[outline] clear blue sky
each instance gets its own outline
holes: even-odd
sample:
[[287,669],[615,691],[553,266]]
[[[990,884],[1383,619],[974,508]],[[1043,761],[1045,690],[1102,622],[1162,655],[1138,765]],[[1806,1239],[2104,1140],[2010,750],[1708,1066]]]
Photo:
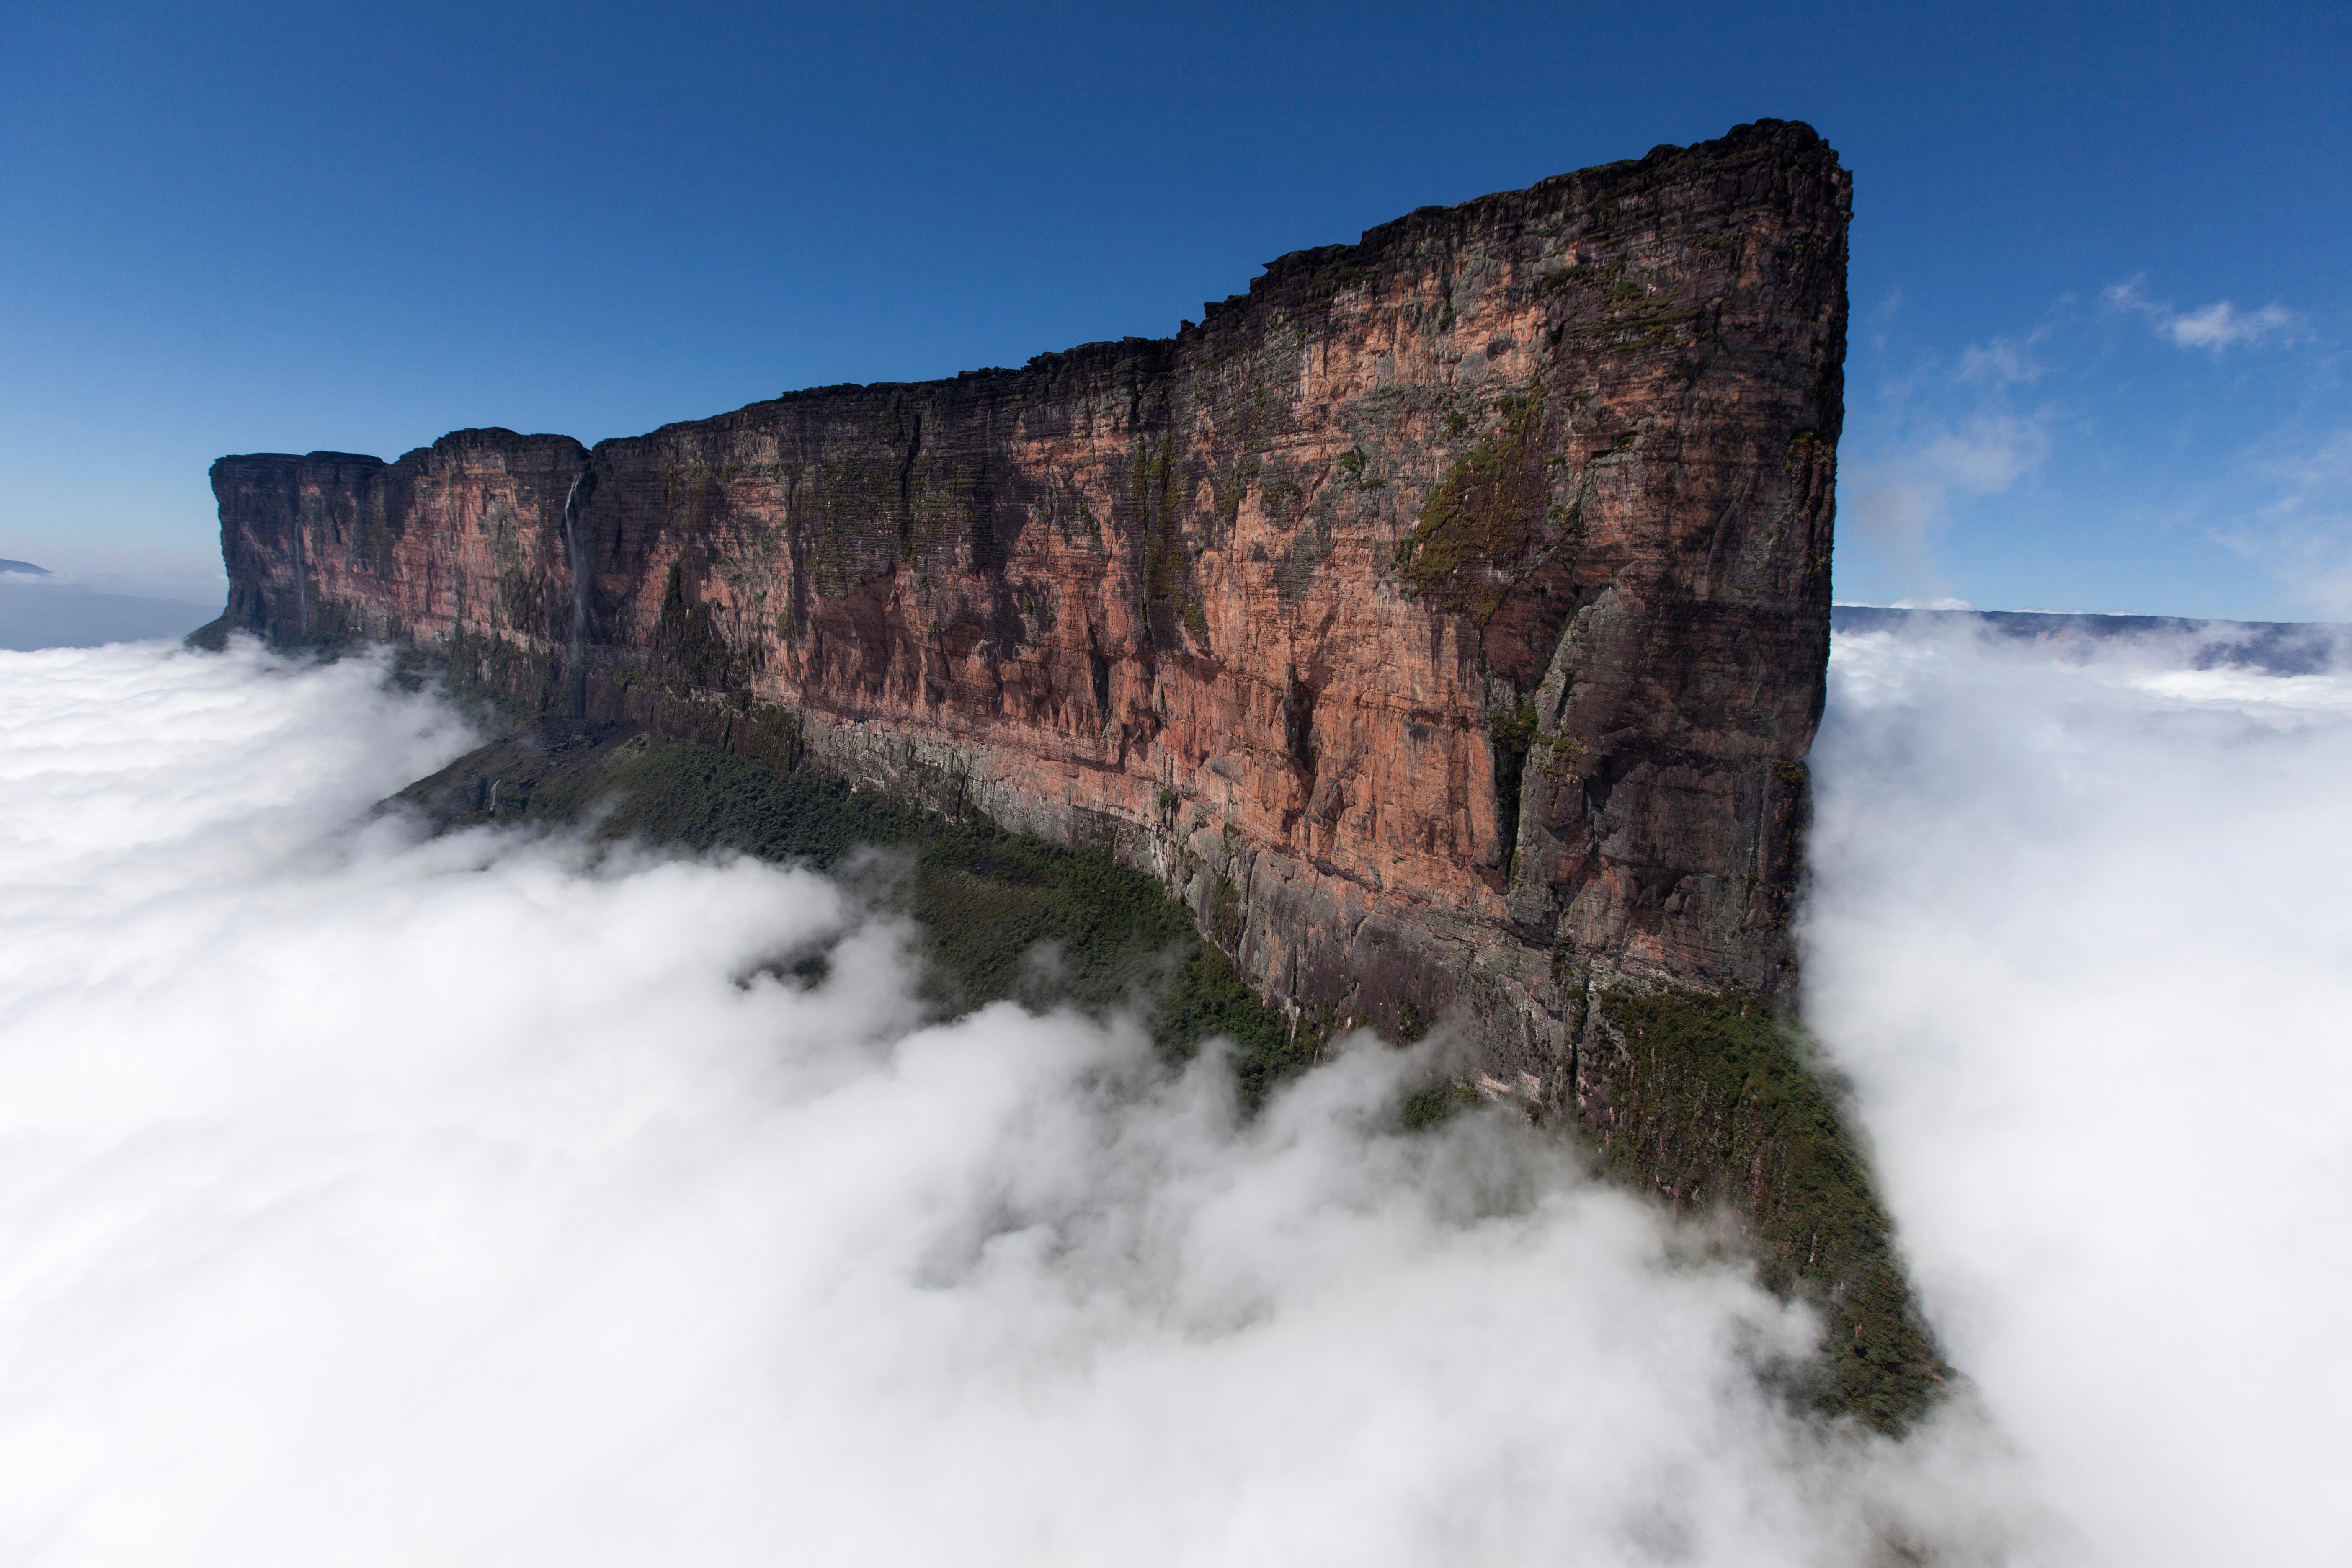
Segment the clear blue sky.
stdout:
[[0,100],[0,552],[145,591],[216,592],[207,463],[221,452],[331,447],[393,455],[467,424],[615,437],[817,383],[925,378],[1119,334],[1165,335],[1284,250],[1344,239],[1422,204],[1456,201],[1771,114],[1816,124],[1855,172],[1854,310],[1837,582],[1842,598],[1959,595],[1982,605],[2352,620],[2352,5],[1384,6],[155,5],[12,6]]

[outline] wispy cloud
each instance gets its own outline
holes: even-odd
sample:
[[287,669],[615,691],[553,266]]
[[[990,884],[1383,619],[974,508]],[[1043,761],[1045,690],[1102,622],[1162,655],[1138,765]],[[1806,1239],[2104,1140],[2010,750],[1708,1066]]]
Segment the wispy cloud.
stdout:
[[2230,348],[2255,342],[2290,331],[2297,324],[2295,315],[2275,301],[2252,310],[2242,310],[2227,300],[2187,310],[2178,310],[2147,296],[2143,287],[2144,278],[2137,276],[2104,289],[2101,299],[2111,307],[2144,315],[2159,336],[2184,349],[2201,349],[2219,353]]
[[1994,387],[2037,383],[2052,369],[2042,353],[2062,326],[2072,320],[2075,297],[2071,294],[2061,297],[2034,326],[2021,333],[1997,333],[1989,342],[1969,344],[1962,353],[1956,377],[1959,383]]
[[1898,287],[1892,289],[1879,304],[1866,312],[1863,319],[1867,323],[1869,341],[1875,351],[1884,353],[1887,345],[1889,326],[1902,309],[1905,292]]
[[1906,372],[1879,383],[1877,430],[1849,444],[1840,490],[1841,520],[1871,546],[1848,562],[1848,585],[1884,604],[1892,594],[1923,604],[1944,602],[1951,594],[1936,559],[1936,540],[1973,502],[2009,492],[2035,479],[2051,455],[2059,411],[2048,403],[2022,409],[2017,389],[2039,383],[2055,370],[2048,353],[2063,331],[2075,297],[2064,295],[2033,325],[1967,344],[1956,361],[1941,354],[1921,354]]
[[1898,559],[1909,585],[1940,591],[1946,586],[1932,562],[1932,542],[1937,531],[1948,523],[1958,504],[2007,492],[2037,474],[2047,459],[2052,445],[2048,416],[1987,408],[1955,424],[1934,426],[1906,444],[1851,467],[1844,490],[1844,517]]
[[2301,451],[2259,458],[2244,466],[2249,485],[2269,490],[2273,500],[2233,517],[2212,534],[2221,543],[2267,569],[2284,585],[2290,602],[2307,613],[2333,620],[2352,620],[2352,427]]
[[[1901,356],[1861,351],[1872,394],[1853,405],[1841,453],[1839,591],[1882,605],[1899,595],[1930,599],[1958,593],[2005,603],[2061,601],[2109,610],[2154,606],[2270,618],[2352,619],[2352,425],[2338,436],[2343,351],[2327,321],[2279,302],[2181,301],[2136,277],[2054,297],[2036,317],[1971,337],[1934,342],[1914,333]],[[1971,563],[1969,582],[1946,579],[1964,558]]]
[[2045,368],[2029,353],[2028,346],[2032,339],[2022,341],[1999,336],[1989,344],[1970,345],[1963,353],[1958,374],[1963,381],[2023,384],[2040,379]]

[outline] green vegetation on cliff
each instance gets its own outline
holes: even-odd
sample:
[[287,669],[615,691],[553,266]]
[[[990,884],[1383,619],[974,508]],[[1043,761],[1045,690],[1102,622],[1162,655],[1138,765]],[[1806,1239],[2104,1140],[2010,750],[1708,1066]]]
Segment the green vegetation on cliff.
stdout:
[[1244,1103],[1253,1105],[1311,1061],[1313,1040],[1252,994],[1223,953],[1200,938],[1190,914],[1154,880],[1097,852],[1075,851],[1005,832],[975,816],[958,822],[807,770],[782,770],[715,748],[661,740],[632,724],[544,719],[471,753],[395,796],[445,830],[491,822],[584,825],[601,841],[635,838],[702,851],[726,850],[835,870],[860,846],[898,847],[909,862],[887,896],[921,926],[933,998],[945,1013],[1013,996],[1097,1009],[1142,1000],[1164,1047],[1183,1054],[1220,1034],[1236,1041],[1234,1067]]
[[1822,1362],[1801,1392],[1826,1414],[1853,1415],[1885,1432],[1900,1432],[1936,1401],[1949,1373],[1915,1303],[1863,1150],[1815,1062],[1810,1043],[1762,998],[1662,988],[1607,993],[1583,1047],[1579,1080],[1607,1104],[1587,1108],[1607,1171],[1628,1186],[1654,1194],[1680,1211],[1718,1204],[1740,1215],[1767,1288],[1812,1302],[1827,1330]]
[[[955,820],[824,774],[654,735],[634,723],[541,718],[396,795],[444,830],[488,823],[578,825],[604,842],[635,839],[843,870],[860,847],[888,847],[905,858],[869,879],[921,927],[930,994],[943,1016],[1004,997],[1100,1009],[1138,1003],[1165,1051],[1182,1057],[1217,1035],[1235,1040],[1234,1066],[1243,1103],[1255,1109],[1282,1081],[1306,1069],[1337,1020],[1313,1019],[1297,1027],[1260,1000],[1158,882],[1097,851],[1068,849],[1004,831],[974,815]],[[1605,991],[1578,1054],[1579,1121],[1611,1177],[1683,1213],[1719,1205],[1739,1215],[1769,1289],[1814,1304],[1827,1329],[1824,1355],[1792,1394],[1823,1412],[1898,1433],[1933,1403],[1948,1373],[1916,1308],[1865,1160],[1801,1038],[1762,999],[1661,988]],[[1470,1085],[1443,1081],[1410,1098],[1400,1110],[1406,1129],[1428,1128],[1486,1101]],[[781,742],[754,750],[782,758],[793,751]],[[1427,1027],[1416,1007],[1408,1034]]]

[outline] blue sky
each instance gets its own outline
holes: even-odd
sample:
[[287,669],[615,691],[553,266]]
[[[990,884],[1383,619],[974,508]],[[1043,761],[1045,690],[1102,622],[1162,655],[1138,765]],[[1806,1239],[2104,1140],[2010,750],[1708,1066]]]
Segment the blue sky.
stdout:
[[89,4],[14,7],[0,100],[0,551],[132,592],[217,593],[207,463],[224,451],[334,447],[393,455],[467,424],[623,436],[812,384],[929,377],[1123,333],[1164,335],[1286,249],[1345,239],[1386,218],[1776,115],[1815,123],[1856,174],[1853,333],[1837,574],[1840,597],[2259,617],[2352,619],[2352,7],[2311,5],[1643,6],[215,6]]

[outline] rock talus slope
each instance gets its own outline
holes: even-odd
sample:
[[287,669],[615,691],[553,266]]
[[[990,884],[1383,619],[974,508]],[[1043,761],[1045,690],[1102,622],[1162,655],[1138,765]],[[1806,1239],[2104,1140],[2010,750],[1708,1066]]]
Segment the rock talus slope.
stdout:
[[1348,245],[1291,254],[1171,340],[1094,344],[942,382],[818,388],[590,449],[567,437],[463,430],[394,462],[332,453],[223,458],[213,469],[232,593],[224,624],[292,644],[382,637],[446,659],[454,678],[547,712],[627,719],[1116,856],[1162,879],[1260,991],[1316,1022],[1365,1021],[1409,1034],[1450,1008],[1482,1045],[1484,1068],[1549,1100],[1607,1098],[1606,1073],[1577,1066],[1591,994],[1627,976],[1770,995],[1786,986],[1788,913],[1828,645],[1832,475],[1842,410],[1850,179],[1811,129],[1766,121],[1722,138],[1398,219]]

